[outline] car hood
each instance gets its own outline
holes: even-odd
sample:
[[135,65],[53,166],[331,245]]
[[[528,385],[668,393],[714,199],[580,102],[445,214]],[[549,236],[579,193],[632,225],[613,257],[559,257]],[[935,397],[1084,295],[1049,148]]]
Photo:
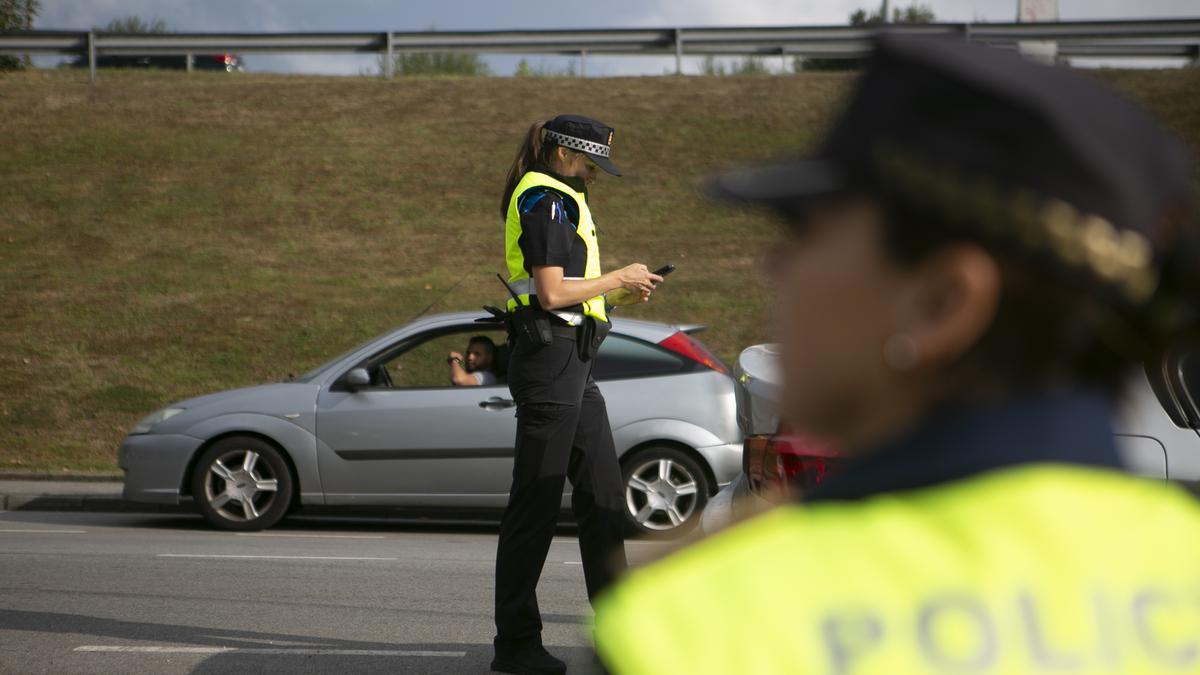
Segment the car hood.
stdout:
[[183,408],[184,412],[178,414],[153,428],[155,433],[181,433],[198,422],[220,415],[238,413],[250,413],[277,416],[296,413],[313,413],[316,397],[319,386],[300,382],[279,382],[228,390],[186,399],[172,404],[168,407]]

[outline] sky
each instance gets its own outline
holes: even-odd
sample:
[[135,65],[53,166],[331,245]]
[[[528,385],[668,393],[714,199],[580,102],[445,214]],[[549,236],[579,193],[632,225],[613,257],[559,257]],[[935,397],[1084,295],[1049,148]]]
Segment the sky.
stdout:
[[[579,2],[542,0],[501,1],[493,0],[440,0],[436,2],[415,2],[408,0],[102,0],[44,0],[34,28],[45,29],[82,30],[106,24],[111,19],[130,15],[164,20],[171,30],[183,32],[254,32],[474,30],[573,28],[804,25],[845,23],[849,14],[859,7],[878,6],[878,0],[616,0]],[[1200,0],[1058,0],[1062,20],[1200,17]],[[377,73],[377,58],[369,55],[282,54],[244,54],[248,70],[352,75]],[[1013,21],[1016,16],[1016,0],[925,0],[941,21]],[[673,57],[589,57],[585,66],[588,76],[658,74],[674,68]],[[520,56],[506,55],[486,56],[493,73],[511,75]],[[531,56],[529,63],[549,69],[561,69],[573,60],[557,57]],[[698,71],[698,58],[685,63],[685,70]],[[892,7],[909,5],[905,0],[891,0]],[[767,59],[767,65],[778,68],[779,59]]]

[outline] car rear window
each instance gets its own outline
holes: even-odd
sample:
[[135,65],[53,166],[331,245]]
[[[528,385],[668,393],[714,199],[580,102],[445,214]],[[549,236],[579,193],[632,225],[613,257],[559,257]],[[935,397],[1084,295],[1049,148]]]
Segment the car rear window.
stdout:
[[593,372],[593,377],[598,380],[624,379],[681,373],[691,369],[691,363],[682,357],[654,345],[631,338],[610,334],[601,345]]

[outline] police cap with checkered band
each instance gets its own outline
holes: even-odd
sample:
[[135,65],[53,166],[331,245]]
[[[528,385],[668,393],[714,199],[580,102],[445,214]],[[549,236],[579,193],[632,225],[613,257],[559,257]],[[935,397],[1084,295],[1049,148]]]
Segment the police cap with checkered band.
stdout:
[[611,151],[614,129],[594,119],[578,115],[565,114],[556,117],[546,123],[544,127],[545,132],[544,139],[563,147],[584,153],[596,164],[610,174],[619,177],[622,173],[611,160]]

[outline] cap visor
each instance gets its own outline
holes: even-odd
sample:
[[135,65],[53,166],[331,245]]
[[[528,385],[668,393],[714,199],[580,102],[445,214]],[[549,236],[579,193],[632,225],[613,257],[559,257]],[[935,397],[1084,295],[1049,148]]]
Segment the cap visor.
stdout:
[[752,166],[728,171],[713,176],[702,187],[703,193],[716,200],[782,205],[811,197],[817,197],[834,193],[844,189],[846,182],[840,169],[828,161],[816,159],[803,159]]
[[623,174],[609,158],[589,153],[585,153],[594,163],[608,173],[614,176],[620,177]]

